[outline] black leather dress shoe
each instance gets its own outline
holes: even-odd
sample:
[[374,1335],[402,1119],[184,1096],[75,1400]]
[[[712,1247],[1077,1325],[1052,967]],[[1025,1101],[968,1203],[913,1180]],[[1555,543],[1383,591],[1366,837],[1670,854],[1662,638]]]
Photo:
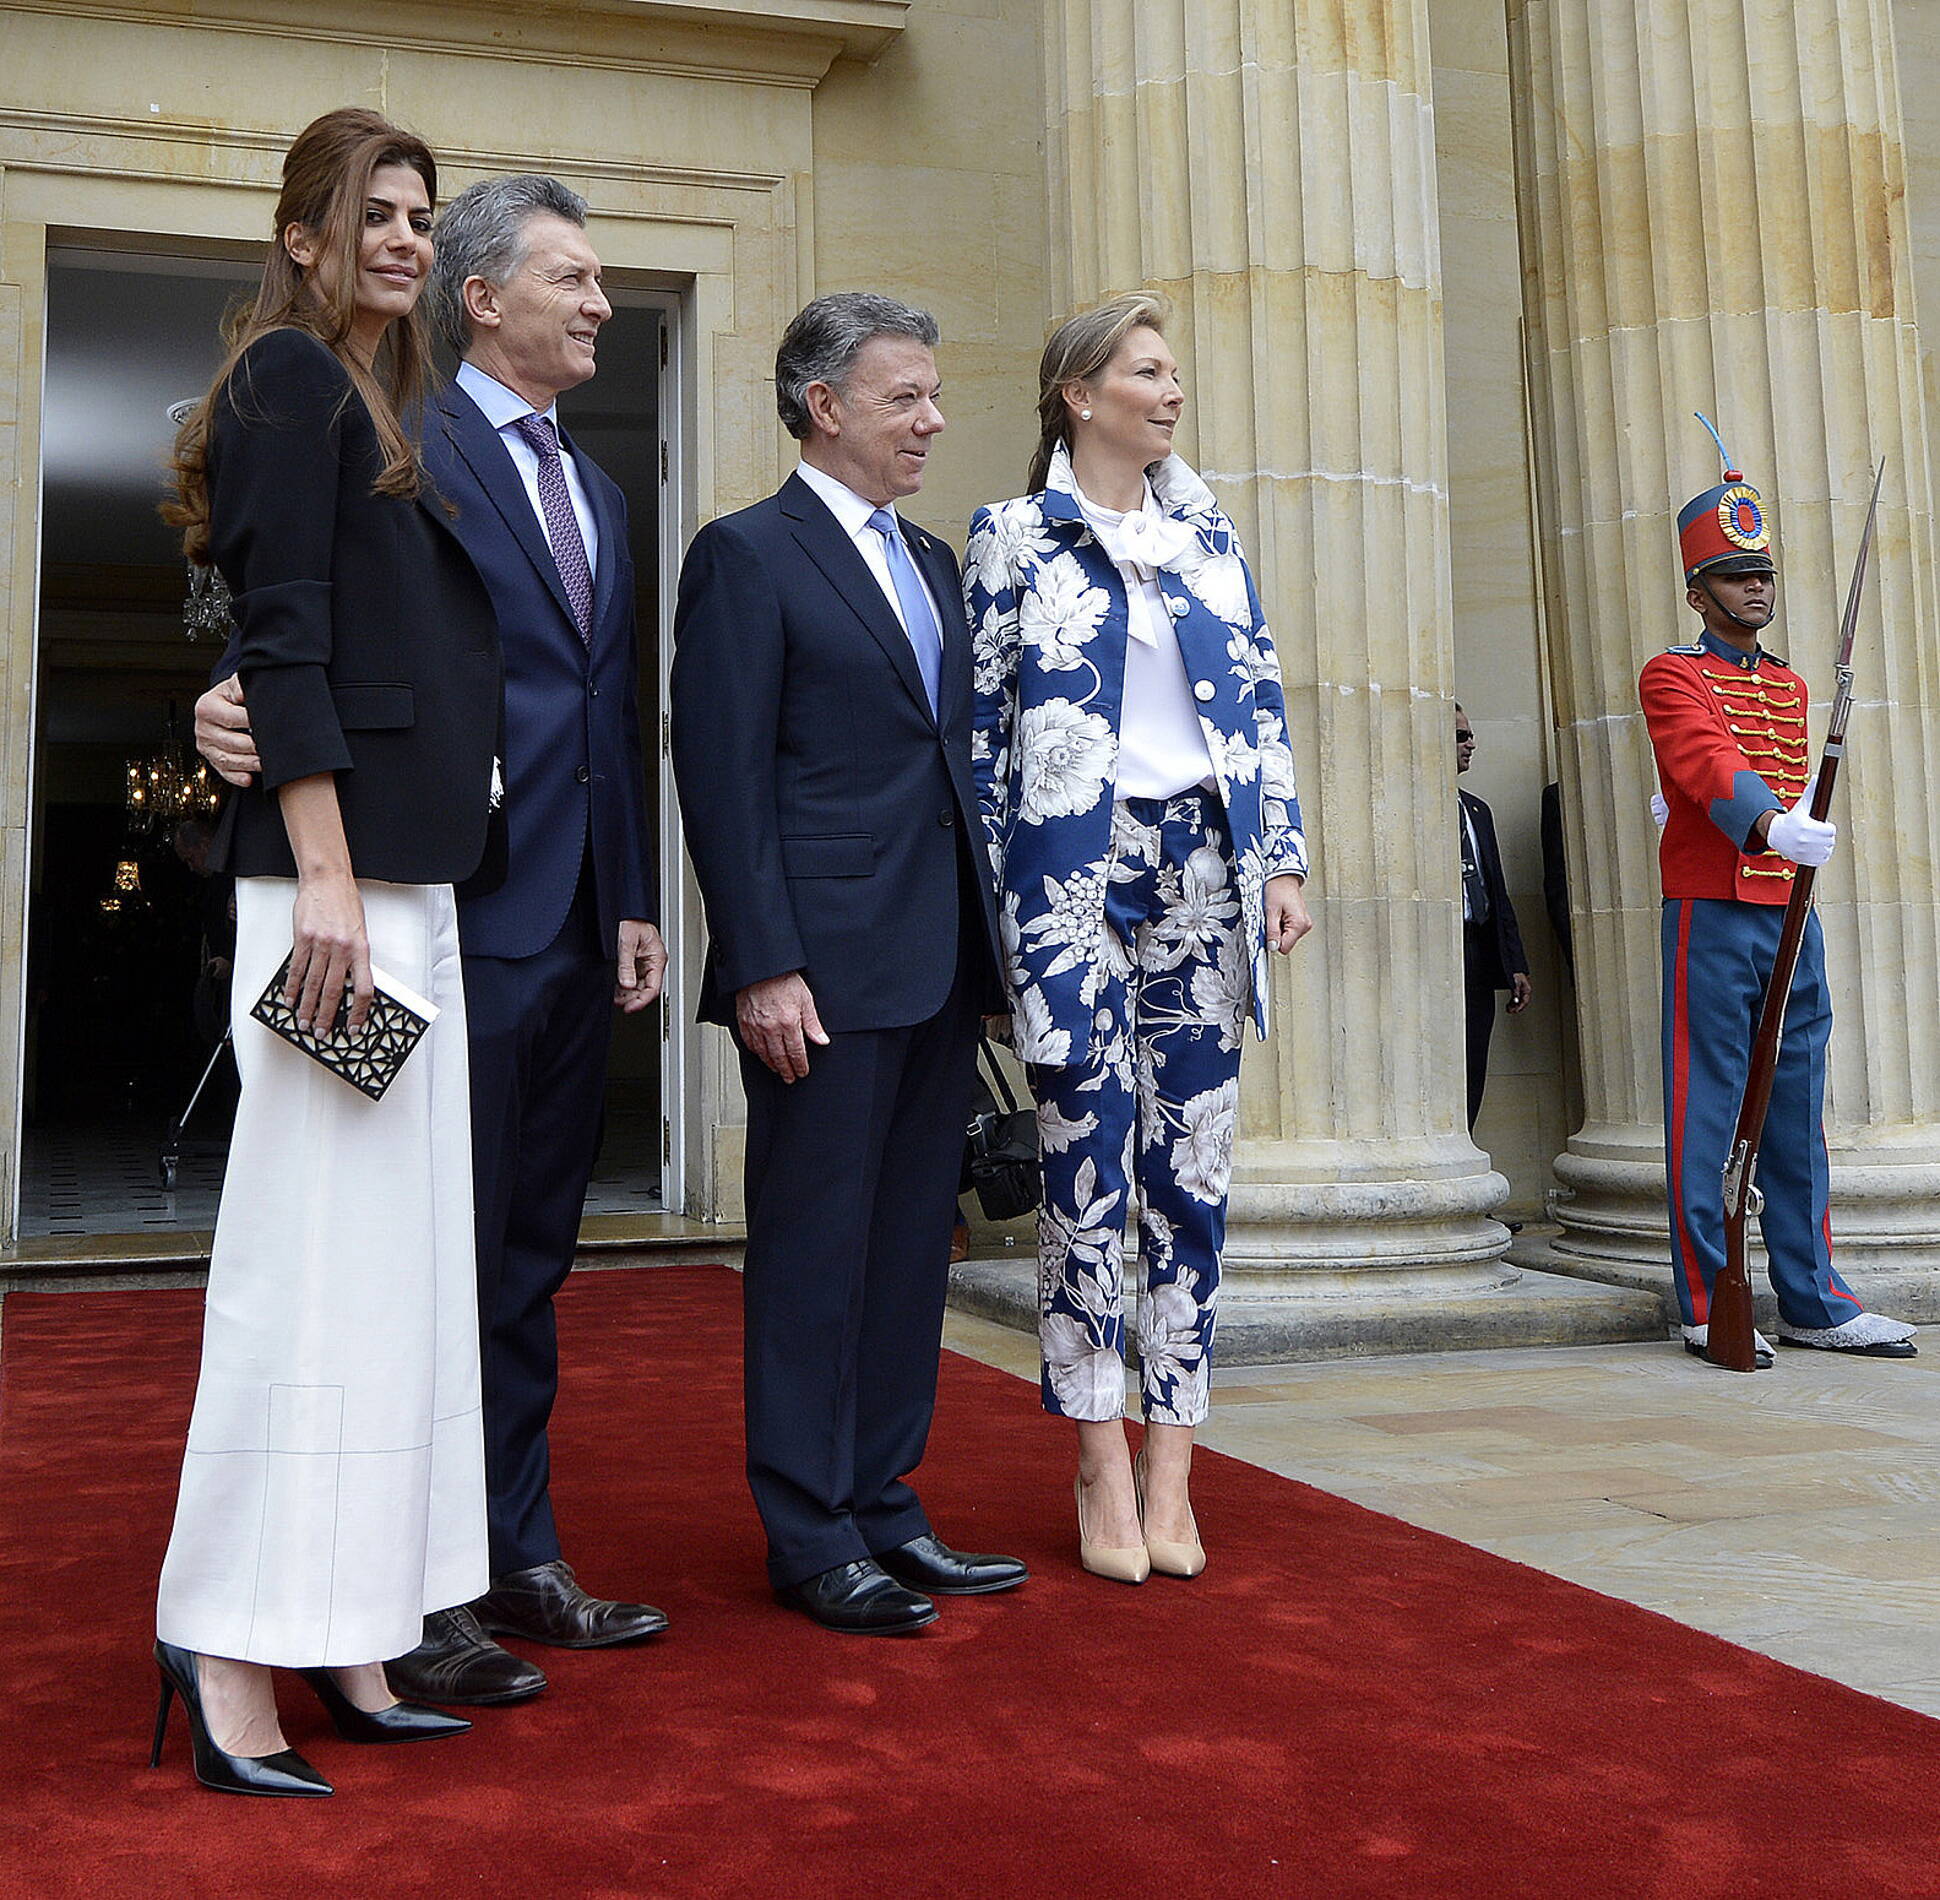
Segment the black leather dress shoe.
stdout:
[[933,1595],[963,1595],[991,1593],[1016,1587],[1029,1576],[1024,1563],[1008,1556],[962,1553],[951,1549],[933,1534],[927,1533],[876,1556],[876,1561],[891,1578],[910,1589]]
[[408,1701],[450,1705],[495,1706],[522,1702],[545,1690],[548,1680],[537,1666],[508,1652],[485,1636],[469,1607],[462,1606],[429,1614],[424,1621],[424,1640],[415,1650],[385,1665],[392,1691]]
[[596,1599],[577,1584],[572,1568],[561,1559],[497,1577],[488,1593],[471,1606],[482,1628],[493,1635],[512,1635],[536,1642],[572,1649],[604,1647],[657,1635],[668,1627],[668,1618],[653,1606]]
[[856,1634],[899,1634],[918,1630],[937,1620],[937,1611],[928,1598],[902,1587],[874,1560],[863,1559],[836,1566],[796,1584],[777,1588],[776,1595],[783,1604],[799,1610],[827,1629]]

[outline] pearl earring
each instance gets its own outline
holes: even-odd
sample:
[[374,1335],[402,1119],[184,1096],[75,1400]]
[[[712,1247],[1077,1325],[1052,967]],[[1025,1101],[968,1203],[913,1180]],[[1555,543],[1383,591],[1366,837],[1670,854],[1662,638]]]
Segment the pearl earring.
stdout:
[[1092,419],[1092,412],[1090,408],[1085,408],[1080,411],[1080,420],[1088,421]]

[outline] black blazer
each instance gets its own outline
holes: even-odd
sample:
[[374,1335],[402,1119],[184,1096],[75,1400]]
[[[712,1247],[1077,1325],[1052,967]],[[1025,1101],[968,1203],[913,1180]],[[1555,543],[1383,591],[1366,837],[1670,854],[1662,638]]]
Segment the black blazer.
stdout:
[[442,496],[458,509],[451,528],[479,571],[494,605],[504,652],[506,861],[501,878],[492,872],[461,888],[460,930],[465,954],[507,958],[531,956],[549,945],[563,924],[585,867],[592,875],[602,941],[611,955],[620,919],[658,920],[638,702],[634,565],[629,551],[625,502],[618,488],[569,438],[566,443],[597,519],[598,547],[590,639],[579,635],[544,529],[504,442],[463,388],[454,382],[441,393],[427,422],[424,459]]
[[944,636],[939,716],[932,716],[909,639],[858,550],[810,486],[793,476],[774,497],[703,527],[680,571],[671,690],[672,751],[686,837],[705,907],[711,939],[701,987],[701,1019],[731,1022],[736,991],[761,979],[802,971],[829,1031],[897,1028],[925,1020],[943,1005],[955,974],[959,933],[940,926],[958,916],[979,967],[980,1005],[1001,1008],[994,904],[970,764],[971,645],[955,555],[936,538],[905,523],[905,541],[934,598]]
[[263,772],[231,799],[212,851],[215,865],[243,876],[293,876],[296,869],[274,791],[288,781],[334,772],[353,869],[357,877],[412,884],[457,883],[486,860],[492,764],[499,731],[500,659],[493,605],[431,491],[412,501],[371,492],[383,462],[371,418],[336,356],[310,334],[283,328],[253,342],[231,375],[213,414],[209,466],[212,552],[235,599],[235,654]]
[[1472,823],[1476,841],[1479,868],[1489,900],[1490,913],[1481,930],[1467,933],[1469,948],[1467,975],[1470,984],[1495,990],[1510,989],[1512,974],[1527,974],[1529,967],[1515,911],[1506,890],[1497,837],[1490,808],[1483,800],[1457,788],[1461,807]]

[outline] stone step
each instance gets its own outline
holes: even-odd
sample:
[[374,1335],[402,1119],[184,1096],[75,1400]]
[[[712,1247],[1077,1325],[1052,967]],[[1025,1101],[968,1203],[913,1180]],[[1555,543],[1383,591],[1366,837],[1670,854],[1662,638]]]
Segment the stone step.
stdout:
[[[1495,1290],[1302,1298],[1295,1294],[1221,1296],[1216,1357],[1222,1366],[1277,1364],[1391,1354],[1533,1346],[1590,1345],[1665,1338],[1668,1324],[1661,1299],[1653,1292],[1521,1268],[1511,1281]],[[962,1262],[951,1269],[950,1303],[957,1309],[1029,1332],[1036,1328],[1036,1263],[1015,1257]]]
[[[1667,1324],[1677,1325],[1680,1315],[1671,1266],[1663,1263],[1594,1257],[1570,1251],[1559,1228],[1529,1230],[1518,1236],[1504,1257],[1522,1270],[1647,1294],[1660,1302]],[[1847,1284],[1868,1308],[1919,1325],[1940,1323],[1940,1276],[1925,1268],[1854,1270],[1838,1259],[1835,1207],[1835,1260]],[[1767,1277],[1762,1249],[1754,1249],[1749,1265],[1753,1292],[1754,1324],[1769,1331],[1779,1317]]]

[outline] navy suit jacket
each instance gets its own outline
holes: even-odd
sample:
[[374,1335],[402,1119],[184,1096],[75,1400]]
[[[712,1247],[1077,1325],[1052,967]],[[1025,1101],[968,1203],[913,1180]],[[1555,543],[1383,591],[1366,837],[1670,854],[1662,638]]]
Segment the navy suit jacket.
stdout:
[[452,529],[480,572],[497,613],[504,664],[503,754],[507,848],[503,877],[459,887],[461,943],[465,954],[518,959],[545,949],[564,922],[585,862],[595,881],[602,943],[612,956],[621,919],[658,920],[638,713],[634,567],[628,550],[625,501],[616,485],[565,437],[598,523],[598,556],[590,643],[578,632],[540,521],[505,444],[470,397],[454,383],[441,392],[426,423],[424,457],[437,489],[457,510]]
[[969,936],[983,1007],[1000,1009],[995,912],[970,761],[971,653],[956,559],[945,543],[905,522],[904,538],[938,608],[944,644],[939,713],[933,717],[908,636],[855,545],[809,486],[793,475],[775,496],[702,528],[680,571],[671,693],[673,757],[686,837],[706,909],[710,941],[699,1001],[702,1020],[732,1022],[736,992],[754,982],[800,970],[830,1032],[907,1027],[942,1008],[956,972],[960,931],[940,927],[952,917]]
[[1472,823],[1476,839],[1479,868],[1489,900],[1490,915],[1476,947],[1477,959],[1466,972],[1472,986],[1501,990],[1512,988],[1511,975],[1528,972],[1529,964],[1520,935],[1518,919],[1508,893],[1491,809],[1482,799],[1458,788],[1458,800]]

